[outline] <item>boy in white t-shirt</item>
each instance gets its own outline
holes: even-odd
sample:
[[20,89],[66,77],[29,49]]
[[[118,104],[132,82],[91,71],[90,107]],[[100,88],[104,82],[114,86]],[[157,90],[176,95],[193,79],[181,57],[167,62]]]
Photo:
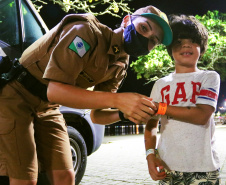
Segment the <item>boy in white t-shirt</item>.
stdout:
[[[145,131],[145,145],[147,152],[147,159],[149,172],[153,180],[160,180],[159,184],[163,185],[167,184],[172,185],[198,185],[209,184],[220,185],[219,168],[219,161],[217,153],[214,134],[215,128],[213,114],[216,108],[219,91],[220,81],[219,75],[214,71],[206,71],[197,69],[197,62],[207,49],[208,34],[206,29],[194,16],[176,15],[172,15],[170,23],[173,33],[173,42],[167,49],[169,54],[175,62],[175,72],[165,77],[158,80],[154,85],[150,97],[155,101],[158,108],[157,114],[147,123]],[[161,133],[157,146],[157,126],[161,117],[161,126],[160,133]],[[157,154],[155,148],[159,148]]]

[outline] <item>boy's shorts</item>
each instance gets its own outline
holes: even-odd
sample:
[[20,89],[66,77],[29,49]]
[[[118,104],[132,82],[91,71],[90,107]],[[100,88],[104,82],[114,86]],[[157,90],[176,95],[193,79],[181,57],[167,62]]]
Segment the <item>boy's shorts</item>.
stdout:
[[165,173],[167,174],[167,175],[165,179],[159,181],[159,185],[206,185],[221,185],[221,182],[219,170],[215,170],[217,171],[207,172],[183,172],[173,171]]
[[67,132],[67,128],[63,117],[59,110],[59,105],[43,101],[39,98],[33,95],[23,88],[22,85],[17,82],[12,82],[4,87],[0,92],[0,175],[5,175],[11,178],[26,180],[33,180],[37,179],[39,169],[38,168],[38,163],[40,163],[43,170],[62,170],[73,169],[72,161],[69,138]]

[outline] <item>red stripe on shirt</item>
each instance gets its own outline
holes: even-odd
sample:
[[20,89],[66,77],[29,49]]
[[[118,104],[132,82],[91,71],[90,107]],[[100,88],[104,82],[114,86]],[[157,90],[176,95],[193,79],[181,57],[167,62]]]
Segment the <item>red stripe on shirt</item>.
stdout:
[[217,100],[218,96],[216,93],[209,90],[206,90],[204,89],[200,91],[199,96],[206,96],[213,99]]

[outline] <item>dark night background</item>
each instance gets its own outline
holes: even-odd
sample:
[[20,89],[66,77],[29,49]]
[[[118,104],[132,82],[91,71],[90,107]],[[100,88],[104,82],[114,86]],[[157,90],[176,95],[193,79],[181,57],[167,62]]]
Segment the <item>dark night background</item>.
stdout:
[[[128,2],[128,5],[133,11],[139,8],[144,6],[151,5],[155,6],[168,15],[171,14],[184,14],[197,15],[195,14],[201,15],[206,14],[208,10],[218,10],[219,12],[226,13],[226,0],[135,0]],[[144,79],[137,80],[136,75],[130,67],[128,70],[127,76],[122,86],[118,92],[137,92],[149,96],[153,83],[145,84],[147,81]],[[58,5],[54,5],[51,1],[41,9],[40,13],[42,17],[46,23],[49,28],[50,29],[58,23],[66,14],[60,9]],[[122,19],[111,16],[106,14],[102,16],[97,16],[100,22],[114,29],[120,24]],[[223,106],[223,102],[226,101],[226,82],[222,82],[220,92],[218,103],[218,107]],[[134,61],[137,59],[131,57],[129,61]],[[72,11],[68,13],[73,13]],[[122,15],[125,16],[126,14]],[[85,12],[80,12],[83,13]]]

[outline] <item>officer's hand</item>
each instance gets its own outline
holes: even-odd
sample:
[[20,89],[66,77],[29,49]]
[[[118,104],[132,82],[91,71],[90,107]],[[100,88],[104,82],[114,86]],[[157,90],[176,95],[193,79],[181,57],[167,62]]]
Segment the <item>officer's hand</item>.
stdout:
[[136,124],[147,123],[148,120],[156,113],[157,109],[155,105],[151,100],[149,97],[140,94],[134,93],[117,93],[116,103],[116,107],[121,111],[124,113],[124,117],[128,119]]
[[165,171],[161,172],[164,168],[162,164],[160,159],[155,156],[154,154],[151,154],[147,156],[147,160],[148,164],[149,173],[152,179],[156,181],[157,180],[161,180],[165,178],[166,177],[166,173],[164,172]]

